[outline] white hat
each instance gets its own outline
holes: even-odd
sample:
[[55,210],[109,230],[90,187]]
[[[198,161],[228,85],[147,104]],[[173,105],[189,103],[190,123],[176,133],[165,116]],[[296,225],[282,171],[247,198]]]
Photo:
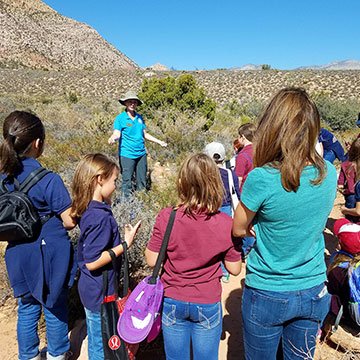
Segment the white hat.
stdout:
[[119,99],[119,101],[121,104],[125,106],[125,102],[128,100],[136,100],[138,101],[138,105],[142,105],[143,102],[140,100],[136,92],[132,90],[130,90],[126,92],[123,97]]
[[208,144],[207,144],[204,150],[204,153],[216,161],[224,161],[225,157],[225,150],[224,145],[218,142],[212,142]]

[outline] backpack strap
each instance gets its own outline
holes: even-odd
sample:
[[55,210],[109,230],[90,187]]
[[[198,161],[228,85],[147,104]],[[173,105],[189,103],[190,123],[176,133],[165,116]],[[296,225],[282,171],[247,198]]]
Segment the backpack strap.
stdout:
[[229,169],[226,169],[228,174],[228,179],[229,187],[231,198],[231,202],[233,211],[235,211],[237,206],[239,202],[239,200],[235,189],[233,175],[233,171]]
[[343,314],[343,305],[341,305],[338,313],[336,317],[334,325],[332,327],[332,331],[333,333],[337,331],[339,324]]
[[0,183],[0,194],[4,194],[8,192],[9,192],[5,184],[6,178],[6,177],[2,179]]
[[151,277],[148,282],[150,284],[155,284],[160,270],[161,265],[164,259],[168,244],[170,235],[171,233],[175,218],[176,213],[176,209],[172,209],[166,229],[164,237],[162,243],[160,251],[157,258],[155,266],[152,273]]
[[39,167],[39,168],[30,173],[27,178],[23,181],[18,189],[20,191],[26,194],[32,187],[46,175],[52,172],[42,167]]

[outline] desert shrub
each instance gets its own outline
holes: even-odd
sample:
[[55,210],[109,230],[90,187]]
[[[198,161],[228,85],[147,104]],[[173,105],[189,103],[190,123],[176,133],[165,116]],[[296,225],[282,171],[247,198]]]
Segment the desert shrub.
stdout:
[[350,129],[355,127],[355,121],[360,110],[360,102],[356,100],[352,99],[344,100],[336,100],[329,97],[328,95],[320,93],[313,96],[315,102],[317,106],[320,113],[321,118],[334,130],[339,130],[341,131]]
[[79,100],[79,95],[74,91],[70,91],[65,95],[67,96],[67,100],[70,104],[74,104],[78,102]]
[[167,147],[163,148],[156,144],[149,142],[146,143],[150,155],[153,159],[162,163],[170,162],[173,163],[179,163],[187,154],[199,151],[203,148],[209,136],[204,129],[207,119],[199,115],[188,116],[188,115],[176,109],[160,109],[153,112],[153,115],[157,120],[148,121],[147,125],[150,133],[157,137],[162,139],[168,143]]
[[215,101],[207,98],[203,89],[197,85],[195,78],[189,74],[183,74],[176,78],[169,76],[165,78],[156,78],[146,79],[143,81],[139,95],[144,102],[140,110],[147,118],[152,118],[154,110],[166,108],[173,108],[186,113],[190,116],[197,114],[204,116],[207,120],[206,127],[209,128],[214,120],[215,116],[216,105]]
[[261,67],[262,70],[270,70],[271,69],[271,65],[267,64],[262,64]]
[[250,99],[245,99],[241,101],[234,100],[228,104],[224,105],[224,110],[229,112],[230,115],[236,117],[243,119],[242,123],[251,122],[256,120],[263,110],[265,105],[263,101],[255,98]]

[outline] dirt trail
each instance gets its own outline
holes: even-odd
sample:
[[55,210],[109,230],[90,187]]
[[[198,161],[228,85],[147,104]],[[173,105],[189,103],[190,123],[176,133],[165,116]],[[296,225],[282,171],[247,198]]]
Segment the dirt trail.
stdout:
[[[222,296],[223,304],[223,337],[220,344],[219,356],[219,360],[235,360],[243,359],[242,331],[241,324],[241,299],[245,273],[245,263],[243,267],[241,274],[235,277],[231,276],[229,284],[223,284],[223,292]],[[12,299],[7,301],[6,305],[0,308],[0,360],[13,360],[17,359],[16,324],[16,302]],[[325,234],[327,252],[330,253],[335,249],[337,242],[336,238],[332,234],[330,230],[335,219],[339,218],[341,214],[339,209],[342,202],[342,196],[337,197],[333,210],[330,215]],[[338,359],[336,351],[322,347],[321,351],[321,355],[317,355],[317,360],[326,359]],[[326,357],[327,352],[332,357]]]

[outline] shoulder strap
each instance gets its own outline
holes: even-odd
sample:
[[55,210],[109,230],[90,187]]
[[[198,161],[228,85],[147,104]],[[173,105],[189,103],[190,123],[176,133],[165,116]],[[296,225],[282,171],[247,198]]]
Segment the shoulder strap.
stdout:
[[6,178],[7,177],[3,178],[0,182],[0,194],[4,194],[8,192],[9,192],[5,184]]
[[42,167],[40,167],[29,174],[27,178],[21,183],[19,190],[24,193],[26,194],[31,188],[32,187],[46,175],[50,173],[50,171]]
[[233,178],[232,171],[230,169],[226,169],[228,174],[229,189],[231,194],[233,194],[235,191]]
[[176,209],[172,209],[166,229],[164,237],[162,243],[161,248],[156,261],[155,267],[154,267],[152,275],[148,282],[150,284],[155,284],[156,282],[157,277],[158,277],[161,265],[165,257],[165,254],[167,249],[169,238],[171,233],[175,218],[176,213]]
[[333,333],[337,331],[339,324],[343,314],[343,305],[341,305],[338,313],[336,317],[334,325],[332,327],[332,331]]
[[[123,272],[123,281],[122,292],[121,297],[125,297],[127,295],[129,287],[129,263],[128,254],[127,243],[124,241],[122,242],[123,250],[122,266]],[[114,281],[114,286],[116,286],[115,279]],[[116,276],[115,276],[116,278],[118,277]],[[113,265],[114,267],[114,262]]]

